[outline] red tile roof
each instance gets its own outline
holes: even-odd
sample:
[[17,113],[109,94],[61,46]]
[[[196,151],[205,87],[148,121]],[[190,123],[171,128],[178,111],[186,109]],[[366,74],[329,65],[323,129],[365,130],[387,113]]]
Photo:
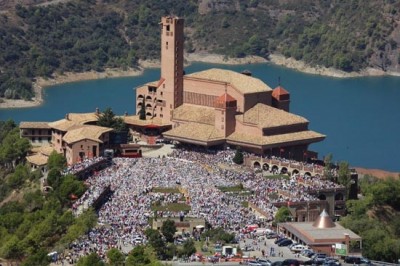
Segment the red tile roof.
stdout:
[[236,104],[237,100],[230,95],[226,93],[225,93],[219,97],[215,100],[215,106],[218,107],[231,107],[236,106]]
[[273,90],[272,95],[274,98],[278,98],[283,95],[290,95],[288,91],[283,88],[282,86],[279,86],[277,87]]

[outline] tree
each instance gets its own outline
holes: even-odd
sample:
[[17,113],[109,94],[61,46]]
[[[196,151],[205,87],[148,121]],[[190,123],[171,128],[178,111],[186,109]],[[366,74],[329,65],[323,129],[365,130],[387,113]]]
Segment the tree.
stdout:
[[96,253],[92,253],[88,255],[80,258],[78,261],[77,266],[104,266],[106,265]]
[[13,188],[16,189],[20,188],[24,183],[25,181],[29,179],[29,171],[27,166],[20,164],[16,167],[14,174],[13,172],[13,175],[12,173],[8,180],[8,185]]
[[239,164],[243,164],[244,161],[242,149],[241,151],[240,147],[237,147],[236,150],[235,157],[234,155],[233,161],[234,163]]
[[120,266],[124,265],[125,257],[117,248],[112,248],[107,252],[107,256],[110,262],[109,264],[112,266]]
[[163,265],[161,263],[157,261],[155,252],[153,248],[150,246],[146,246],[140,245],[138,246],[137,246],[130,252],[126,261],[126,266],[159,266]]
[[172,220],[166,219],[168,220],[164,221],[161,227],[161,231],[163,235],[166,239],[167,242],[173,242],[174,240],[174,236],[177,230],[176,227],[175,222]]
[[325,178],[331,180],[333,179],[333,175],[331,171],[333,166],[332,159],[333,157],[331,153],[328,153],[324,158],[324,174]]
[[154,249],[154,250],[157,254],[160,257],[164,256],[164,252],[166,245],[162,238],[162,237],[159,231],[158,230],[150,229],[150,228],[145,231],[145,234],[148,239],[149,243]]
[[143,99],[140,111],[139,112],[139,119],[142,120],[146,120],[146,115],[145,104],[145,100],[143,97]]
[[65,158],[62,154],[55,152],[57,151],[53,151],[49,156],[47,165],[49,170],[56,169],[59,171],[65,168],[65,167],[67,163]]
[[291,217],[291,215],[290,211],[288,207],[280,207],[277,212],[275,216],[275,222],[278,223],[284,222],[288,221],[289,217]]
[[126,131],[127,127],[125,123],[121,117],[116,117],[114,113],[110,107],[108,107],[100,114],[98,120],[97,125],[100,126],[104,127],[113,128],[116,132]]
[[30,149],[31,145],[26,138],[21,138],[19,134],[19,128],[14,128],[6,134],[0,145],[0,164],[2,164],[9,169],[15,167],[16,164],[25,157],[27,153]]
[[188,257],[195,253],[196,251],[195,245],[193,240],[191,238],[183,243],[183,247],[182,250],[179,251],[179,255],[184,257]]
[[339,163],[338,176],[338,183],[342,185],[346,188],[347,193],[349,193],[349,191],[351,183],[351,173],[349,168],[349,164],[350,163],[343,161]]

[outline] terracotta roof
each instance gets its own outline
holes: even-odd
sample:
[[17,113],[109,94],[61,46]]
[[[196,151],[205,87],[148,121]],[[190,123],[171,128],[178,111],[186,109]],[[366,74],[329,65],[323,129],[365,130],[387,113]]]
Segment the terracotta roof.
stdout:
[[61,131],[67,131],[71,128],[77,125],[76,124],[74,121],[63,119],[62,119],[49,123],[49,125],[50,127]]
[[39,152],[42,154],[47,156],[51,156],[49,155],[54,151],[56,150],[51,146],[41,146]]
[[185,75],[184,79],[185,78],[194,78],[207,80],[220,82],[227,83],[231,85],[244,94],[271,91],[272,89],[262,81],[260,79],[249,76],[229,70],[212,68],[214,69],[209,69],[204,71],[196,72],[191,74]]
[[284,95],[290,95],[290,93],[281,86],[276,87],[273,91],[272,94],[272,96],[275,98],[279,98],[279,96]]
[[164,124],[160,118],[159,117],[155,117],[150,119],[142,120],[139,117],[139,115],[133,115],[129,116],[121,116],[121,117],[124,121],[126,124],[140,126],[144,126],[152,124],[159,126],[167,126],[171,124]]
[[64,135],[63,139],[66,143],[70,144],[84,139],[88,139],[101,143],[103,142],[99,139],[102,134],[114,130],[111,128],[109,128],[91,125],[85,125],[80,127],[70,130]]
[[278,146],[276,145],[283,146],[288,145],[292,142],[312,143],[322,141],[326,136],[316,132],[312,131],[302,131],[298,132],[290,133],[268,136],[261,136],[253,135],[242,133],[234,132],[226,139],[234,142],[245,143],[255,145],[269,145]]
[[171,120],[180,120],[190,122],[195,122],[204,124],[213,125],[215,124],[215,110],[214,108],[196,105],[190,104],[184,104],[173,110],[173,119]]
[[48,161],[48,156],[47,156],[40,154],[34,154],[36,155],[28,156],[26,157],[27,161],[32,164],[39,166],[46,165]]
[[213,125],[209,125],[196,123],[186,123],[188,124],[183,124],[168,131],[163,133],[163,136],[167,138],[170,137],[170,138],[186,140],[194,140],[202,142],[224,140],[224,136],[222,132],[218,131]]
[[225,93],[219,97],[215,100],[215,107],[221,108],[230,107],[236,107],[237,105],[237,100],[230,95],[226,93]]
[[256,125],[260,128],[270,128],[289,125],[304,123],[308,123],[308,120],[302,117],[279,109],[260,103],[258,103],[247,111],[242,115],[236,115],[236,119],[241,122],[245,124],[247,123]]
[[19,128],[22,129],[36,128],[39,129],[51,129],[50,125],[49,127],[49,122],[20,122]]
[[58,130],[63,131],[67,131],[78,125],[83,125],[90,122],[94,122],[98,121],[98,114],[94,113],[70,113],[66,115],[68,115],[68,119],[65,118],[60,120],[49,123],[49,126]]
[[165,80],[166,79],[161,77],[157,84],[156,88],[157,86],[157,88],[161,86]]

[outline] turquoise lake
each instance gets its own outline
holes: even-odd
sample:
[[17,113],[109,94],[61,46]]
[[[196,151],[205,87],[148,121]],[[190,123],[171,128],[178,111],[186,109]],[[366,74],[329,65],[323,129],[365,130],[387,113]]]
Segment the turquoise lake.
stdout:
[[[384,169],[391,171],[400,171],[400,77],[369,77],[340,79],[307,74],[285,68],[267,64],[238,65],[234,66],[199,63],[195,63],[185,68],[186,74],[214,67],[229,69],[240,72],[245,69],[250,70],[254,76],[266,82],[272,89],[278,85],[278,77],[280,77],[282,86],[291,93],[291,112],[303,116],[309,120],[311,129],[327,135],[326,141],[311,145],[310,149],[318,152],[321,158],[331,152],[335,161],[347,161],[353,166]],[[102,110],[110,106],[116,114],[122,115],[125,111],[131,114],[135,112],[135,88],[147,82],[159,79],[160,69],[147,69],[142,76],[135,77],[106,79],[77,82],[58,85],[50,87],[44,90],[45,103],[39,107],[16,109],[0,109],[0,120],[12,119],[18,123],[22,121],[52,121],[60,119],[70,112],[94,112],[97,106]]]

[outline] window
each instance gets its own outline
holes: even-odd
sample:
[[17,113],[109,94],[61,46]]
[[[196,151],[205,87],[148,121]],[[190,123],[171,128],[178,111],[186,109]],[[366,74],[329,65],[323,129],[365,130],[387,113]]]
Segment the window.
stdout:
[[167,31],[170,31],[170,25],[167,25],[166,28]]
[[163,88],[165,88],[165,84],[163,84]]
[[163,92],[160,92],[160,95],[163,96]]

